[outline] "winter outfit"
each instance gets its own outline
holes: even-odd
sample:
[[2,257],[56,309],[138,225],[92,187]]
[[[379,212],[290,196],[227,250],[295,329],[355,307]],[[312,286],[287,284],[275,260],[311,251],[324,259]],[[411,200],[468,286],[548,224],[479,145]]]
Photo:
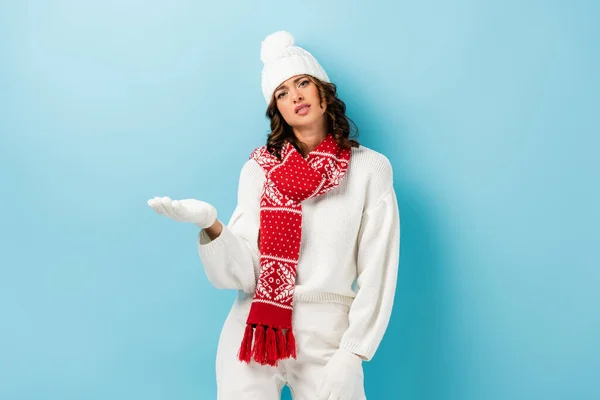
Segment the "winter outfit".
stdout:
[[[361,358],[368,361],[372,358],[385,332],[391,313],[395,290],[400,246],[400,221],[391,165],[385,156],[364,146],[345,149],[337,144],[329,133],[324,140],[304,158],[291,143],[286,142],[281,150],[281,160],[270,154],[264,146],[255,149],[241,170],[238,189],[238,204],[218,238],[211,240],[203,229],[199,236],[198,251],[208,279],[215,287],[237,289],[238,295],[222,330],[217,355],[218,398],[223,400],[238,399],[279,400],[282,386],[288,384],[295,400],[365,400]],[[293,44],[293,39],[288,32],[276,32],[265,39],[261,53],[263,61],[263,94],[268,104],[276,87],[282,82],[297,74],[310,74],[327,81],[327,76],[311,54]]]
[[[261,272],[258,232],[260,224],[260,200],[267,174],[255,159],[249,159],[242,168],[239,180],[237,206],[218,238],[211,240],[203,229],[200,233],[198,251],[209,281],[217,288],[237,289],[239,294],[223,328],[218,348],[217,371],[219,399],[279,399],[276,394],[285,381],[297,395],[294,400],[315,400],[320,377],[327,375],[329,379],[336,379],[336,375],[348,383],[353,383],[342,371],[350,370],[359,376],[363,371],[348,357],[333,358],[334,354],[356,353],[367,361],[372,358],[386,330],[393,305],[399,256],[400,222],[391,166],[387,157],[362,145],[352,149],[351,161],[345,176],[337,187],[322,195],[302,201],[302,235],[293,296],[294,307],[292,324],[296,340],[297,358],[284,359],[276,366],[239,362],[238,355],[252,301]],[[325,365],[339,358],[349,363],[346,369],[327,367],[334,374],[326,374]],[[362,384],[350,399],[362,399]]]

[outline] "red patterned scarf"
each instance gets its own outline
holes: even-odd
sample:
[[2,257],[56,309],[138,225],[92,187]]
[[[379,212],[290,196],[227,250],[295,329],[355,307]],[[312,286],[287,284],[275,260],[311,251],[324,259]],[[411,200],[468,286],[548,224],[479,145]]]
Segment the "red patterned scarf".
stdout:
[[338,145],[332,135],[328,134],[324,140],[304,159],[293,145],[286,141],[281,150],[281,161],[267,151],[266,146],[258,147],[251,155],[266,172],[266,179],[260,199],[260,228],[259,233],[260,273],[247,321],[246,329],[238,354],[239,359],[248,363],[253,359],[260,364],[277,365],[278,360],[296,356],[296,347],[292,327],[293,294],[295,286],[296,270],[300,252],[302,217],[302,201],[325,193],[337,186],[345,175],[349,164],[351,151]]

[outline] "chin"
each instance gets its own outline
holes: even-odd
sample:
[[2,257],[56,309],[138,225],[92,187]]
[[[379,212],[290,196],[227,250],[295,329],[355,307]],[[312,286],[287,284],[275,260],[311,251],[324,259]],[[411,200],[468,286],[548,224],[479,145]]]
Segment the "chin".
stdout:
[[294,120],[290,125],[294,127],[300,127],[309,126],[319,122],[320,119],[324,117],[324,115],[320,115],[316,116],[312,115],[311,115],[304,117],[300,117]]
[[312,125],[315,121],[314,119],[309,120],[305,119],[298,121],[294,121],[293,124],[291,124],[292,127],[296,127],[296,128],[308,126]]

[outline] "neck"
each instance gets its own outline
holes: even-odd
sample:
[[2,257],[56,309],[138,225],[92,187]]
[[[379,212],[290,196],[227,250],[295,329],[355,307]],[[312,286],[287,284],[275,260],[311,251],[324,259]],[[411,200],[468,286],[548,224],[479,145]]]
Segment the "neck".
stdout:
[[298,140],[306,146],[303,149],[304,153],[303,156],[306,157],[308,153],[315,149],[326,137],[328,133],[327,128],[327,123],[320,125],[316,126],[298,127],[293,127],[294,134]]

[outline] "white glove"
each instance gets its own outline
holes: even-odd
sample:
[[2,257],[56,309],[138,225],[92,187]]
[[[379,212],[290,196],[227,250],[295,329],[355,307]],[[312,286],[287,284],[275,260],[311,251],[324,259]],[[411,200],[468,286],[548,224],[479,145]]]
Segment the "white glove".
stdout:
[[353,400],[364,383],[364,377],[362,369],[362,359],[358,356],[344,349],[340,348],[334,354],[324,367],[324,372],[317,386],[317,396],[318,400]]
[[168,197],[155,197],[151,199],[146,203],[159,214],[164,215],[176,221],[183,222],[193,223],[203,229],[207,228],[213,225],[217,218],[217,209],[209,203],[194,199],[173,200]]

